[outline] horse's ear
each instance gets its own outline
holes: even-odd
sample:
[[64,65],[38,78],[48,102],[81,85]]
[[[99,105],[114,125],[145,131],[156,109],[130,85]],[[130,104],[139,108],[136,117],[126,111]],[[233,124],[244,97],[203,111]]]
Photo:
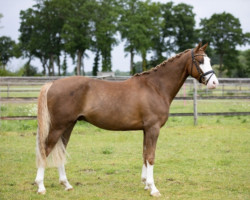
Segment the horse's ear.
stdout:
[[202,44],[201,41],[196,48],[195,46],[194,52],[197,53],[199,50]]
[[208,43],[207,43],[201,47],[201,50],[205,51],[208,45]]

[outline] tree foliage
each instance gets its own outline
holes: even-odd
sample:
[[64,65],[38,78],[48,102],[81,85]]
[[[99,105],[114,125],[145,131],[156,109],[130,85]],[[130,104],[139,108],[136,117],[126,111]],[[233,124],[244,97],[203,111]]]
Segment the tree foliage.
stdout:
[[159,32],[159,27],[160,15],[159,4],[154,3],[150,5],[150,1],[143,2],[138,0],[127,0],[123,2],[123,10],[119,24],[119,28],[121,35],[122,39],[126,41],[125,46],[125,51],[130,53],[130,74],[133,74],[135,72],[134,63],[133,59],[135,54],[136,53],[140,54],[142,58],[142,67],[145,71],[147,62],[146,59],[147,52],[151,49],[153,49],[153,40]]
[[153,38],[153,49],[155,54],[151,61],[152,64],[155,65],[161,62],[167,58],[165,57],[170,55],[174,52],[180,52],[186,50],[184,49],[192,48],[197,40],[197,33],[195,29],[195,15],[193,12],[193,7],[189,5],[183,3],[175,5],[173,2],[167,2],[169,3],[159,5],[161,14],[158,18],[159,18],[157,29],[158,28],[157,34]]
[[2,68],[4,71],[7,64],[10,60],[11,58],[15,57],[16,53],[16,46],[15,41],[14,41],[9,37],[4,36],[0,37],[0,65],[2,65]]
[[65,22],[62,29],[62,35],[64,46],[65,51],[70,54],[73,59],[77,56],[77,75],[84,74],[84,69],[81,70],[84,55],[86,50],[90,49],[92,42],[93,32],[93,28],[91,24],[93,17],[92,12],[95,5],[95,1],[83,0],[73,0],[69,1],[65,1],[65,5],[62,6],[63,14],[64,12]]
[[238,19],[229,13],[224,12],[220,14],[215,14],[210,17],[212,18],[206,19],[202,19],[200,24],[201,26],[201,37],[204,41],[209,42],[211,47],[215,50],[215,52],[219,57],[219,65],[220,77],[223,70],[227,70],[229,76],[232,76],[231,72],[235,69],[239,68],[238,53],[236,49],[236,45],[243,45],[246,41],[246,35],[242,32],[241,25]]
[[112,49],[114,45],[118,44],[118,42],[115,36],[115,35],[117,31],[117,20],[119,16],[119,5],[117,1],[113,0],[98,0],[97,3],[96,9],[94,11],[94,46],[97,51],[99,51],[102,57],[102,71],[112,71],[111,54]]
[[37,4],[32,8],[30,8],[25,11],[21,11],[20,15],[21,21],[20,29],[19,30],[21,33],[19,40],[20,40],[22,50],[24,51],[25,55],[31,59],[35,57],[39,58],[43,66],[44,72],[42,73],[46,74],[46,70],[45,66],[47,66],[49,76],[50,75],[55,75],[55,71],[54,67],[55,57],[59,57],[62,49],[61,30],[64,23],[64,19],[60,12],[59,5],[60,0],[49,1],[47,0]]
[[[207,18],[201,19],[200,25],[200,29],[195,29],[195,14],[192,6],[184,3],[176,4],[172,2],[162,3],[156,3],[149,0],[38,0],[33,7],[20,12],[20,16],[21,22],[19,30],[20,31],[19,44],[17,44],[9,38],[0,44],[1,54],[1,63],[5,66],[13,56],[20,57],[20,48],[24,57],[29,59],[25,66],[27,74],[31,74],[35,71],[31,67],[30,63],[33,58],[39,58],[43,67],[43,74],[55,75],[55,65],[58,66],[58,75],[66,75],[67,71],[66,57],[70,56],[76,65],[75,74],[80,75],[84,74],[84,58],[88,56],[86,52],[92,51],[95,55],[92,74],[96,76],[98,71],[112,71],[111,57],[113,48],[119,43],[119,35],[125,43],[124,50],[130,57],[130,75],[157,65],[174,53],[179,52],[192,47],[201,40],[210,43],[210,47],[207,52],[212,59],[212,64],[219,64],[219,76],[226,73],[230,77],[245,77],[249,76],[249,51],[243,52],[236,51],[236,47],[250,42],[250,33],[243,33],[241,27],[239,20],[229,13],[214,14],[208,20]],[[134,55],[141,55],[141,62],[134,63]],[[153,55],[151,59],[147,60],[149,53]],[[0,20],[2,16],[0,13]]]

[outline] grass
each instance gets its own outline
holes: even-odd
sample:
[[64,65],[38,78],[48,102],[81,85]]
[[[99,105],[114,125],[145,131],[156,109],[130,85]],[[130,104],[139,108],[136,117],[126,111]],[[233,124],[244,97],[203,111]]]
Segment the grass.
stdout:
[[[70,155],[66,168],[68,179],[75,189],[67,193],[58,182],[58,174],[56,168],[48,168],[45,173],[45,185],[48,193],[43,197],[36,194],[37,187],[34,183],[36,173],[35,160],[35,142],[36,120],[28,121],[1,121],[0,146],[0,199],[81,199],[85,200],[114,199],[130,199],[137,200],[152,199],[147,191],[143,191],[143,186],[140,181],[142,162],[142,131],[130,132],[114,132],[103,130],[83,122],[77,124],[73,132],[67,149]],[[198,126],[194,128],[192,117],[172,117],[162,129],[157,145],[155,171],[155,182],[162,195],[161,199],[207,199],[250,199],[250,173],[249,169],[250,163],[250,116],[242,117],[200,117]]]
[[[250,101],[248,100],[240,100],[234,99],[236,100],[198,100],[197,105],[198,114],[200,112],[245,112],[250,111]],[[182,101],[178,100],[180,101],[173,101],[171,106],[170,109],[170,113],[192,113],[193,111],[193,102],[192,100],[186,101]]]
[[36,116],[37,114],[37,103],[1,103],[0,108],[0,115],[3,116]]

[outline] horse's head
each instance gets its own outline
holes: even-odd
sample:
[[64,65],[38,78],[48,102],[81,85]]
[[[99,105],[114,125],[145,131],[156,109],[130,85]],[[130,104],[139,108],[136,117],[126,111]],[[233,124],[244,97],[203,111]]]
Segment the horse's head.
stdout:
[[205,84],[210,89],[214,89],[218,86],[219,82],[216,76],[214,71],[213,71],[210,63],[210,59],[205,53],[206,48],[208,44],[206,44],[203,46],[202,47],[200,42],[199,45],[193,49],[191,51],[191,62],[189,65],[188,69],[189,75],[190,75],[196,79],[201,83]]

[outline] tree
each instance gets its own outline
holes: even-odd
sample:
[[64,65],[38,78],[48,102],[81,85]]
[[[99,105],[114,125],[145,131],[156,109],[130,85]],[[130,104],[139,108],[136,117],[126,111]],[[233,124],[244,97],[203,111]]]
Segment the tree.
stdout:
[[37,68],[31,65],[29,64],[31,63],[26,63],[23,67],[22,77],[23,76],[34,76],[38,75]]
[[159,31],[157,31],[152,40],[153,42],[153,46],[154,56],[151,61],[151,64],[155,66],[167,58],[162,54],[166,54],[166,56],[170,56],[174,52],[179,52],[192,47],[196,41],[197,34],[195,28],[195,15],[193,12],[193,7],[189,5],[183,3],[175,5],[173,2],[168,2],[168,3],[160,5],[160,10],[161,16],[157,16],[158,20],[154,20],[154,22],[158,22],[157,26]]
[[[61,11],[59,6],[62,1],[58,0],[44,0],[34,6],[30,8],[25,11],[20,11],[21,24],[19,30],[21,34],[19,39],[21,44],[22,49],[26,55],[30,60],[34,57],[38,57],[41,61],[43,65],[44,69],[44,74],[46,73],[45,66],[47,66],[49,75],[55,75],[54,65],[55,59],[59,57],[62,49],[61,32],[62,27],[64,23],[64,16],[61,15]],[[47,61],[50,63],[47,65]]]
[[146,63],[145,58],[146,60],[146,51],[150,48],[151,44],[148,31],[150,29],[146,26],[151,22],[150,16],[148,14],[148,8],[145,4],[150,2],[145,3],[139,0],[125,0],[123,3],[123,10],[120,21],[119,22],[119,30],[121,34],[122,39],[126,41],[124,51],[130,53],[130,73],[131,75],[135,73],[134,58],[135,53],[140,53],[144,59],[144,63]]
[[162,52],[158,52],[161,54],[164,52],[166,52],[168,56],[169,55],[174,51],[176,37],[175,39],[175,27],[176,27],[174,15],[174,4],[173,2],[169,2],[165,4],[163,4],[161,5],[161,9],[163,20],[163,27],[161,31],[162,33],[162,40],[165,48],[162,49]]
[[126,52],[130,53],[130,74],[135,74],[135,68],[133,59],[135,54],[136,53],[140,54],[142,58],[142,66],[143,70],[146,70],[147,63],[146,58],[148,51],[153,48],[153,39],[159,32],[160,8],[158,3],[152,3],[149,1],[144,2],[137,0],[128,0],[124,1],[122,14],[121,18],[119,22],[119,30],[121,34],[122,40],[126,40],[125,49]]
[[94,60],[93,68],[92,73],[93,76],[97,76],[97,75],[99,64],[100,55],[98,50],[97,49],[96,54]]
[[249,49],[245,51],[244,55],[246,59],[246,62],[248,74],[250,77],[250,49]]
[[139,0],[126,0],[124,1],[123,2],[123,11],[121,15],[121,19],[119,21],[119,28],[118,26],[121,36],[122,40],[126,40],[125,47],[125,52],[129,52],[130,54],[130,75],[131,75],[135,73],[134,66],[134,60],[135,50],[137,45],[136,44],[138,40],[139,35],[137,32],[139,24],[138,6]]
[[250,49],[243,51],[241,51],[239,52],[238,61],[239,59],[238,63],[239,61],[239,65],[233,72],[233,77],[244,77],[249,78],[250,76]]
[[167,55],[173,52],[179,52],[192,47],[196,41],[195,19],[195,15],[193,12],[193,7],[189,5],[182,3],[176,5],[175,6],[173,2],[169,2],[167,3],[162,5],[162,13],[164,20],[164,25],[163,30],[162,30],[166,48]]
[[175,44],[177,48],[176,51],[177,52],[183,51],[189,48],[192,48],[196,41],[197,35],[195,29],[195,15],[192,10],[193,8],[192,6],[182,3],[173,7],[174,13],[174,23],[176,26],[174,27],[175,31],[174,31],[176,39]]
[[33,57],[35,57],[39,58],[42,64],[43,68],[43,73],[45,76],[46,72],[46,66],[48,58],[45,53],[46,52],[42,51],[43,47],[43,43],[40,39],[40,35],[38,27],[40,22],[37,10],[30,8],[28,9],[20,12],[20,16],[21,22],[20,26],[19,31],[21,34],[19,38],[21,48],[24,57],[28,57],[28,62],[29,64]]
[[[62,31],[62,37],[64,41],[64,48],[71,56],[74,60],[75,55],[77,55],[77,75],[81,75],[81,67],[83,64],[83,58],[86,50],[89,49],[92,43],[93,32],[93,28],[91,23],[93,16],[92,14],[96,4],[94,1],[84,0],[70,0],[72,1],[67,1],[64,10],[66,17],[65,23],[64,23]],[[83,70],[82,69],[84,75],[84,68]]]
[[215,14],[210,17],[212,18],[207,19],[205,18],[201,20],[200,24],[201,28],[200,32],[202,38],[204,42],[209,42],[211,47],[215,49],[215,53],[219,55],[219,76],[221,76],[222,72],[225,68],[230,76],[232,69],[238,66],[234,64],[238,62],[237,61],[238,54],[236,50],[236,45],[243,45],[246,41],[246,35],[242,33],[241,25],[238,18],[236,18],[229,13],[224,12],[220,14]]
[[102,71],[112,71],[111,54],[111,53],[113,46],[117,44],[117,40],[115,37],[115,35],[117,31],[117,20],[119,16],[119,6],[115,0],[99,0],[98,2],[97,0],[97,5],[94,11],[94,19],[93,23],[94,31],[94,43],[93,48],[101,54],[102,58]]
[[64,54],[64,58],[62,66],[62,71],[63,69],[62,75],[65,76],[67,75],[67,60],[66,62],[67,58],[66,53]]
[[15,41],[11,40],[11,38],[9,37],[3,36],[1,37],[0,38],[0,62],[2,65],[2,69],[5,70],[6,68],[7,63],[9,62],[11,58],[15,57],[15,45],[16,47]]
[[46,0],[41,3],[36,5],[39,13],[40,24],[39,22],[38,30],[40,30],[40,39],[43,42],[41,51],[42,50],[44,52],[49,59],[49,66],[48,71],[49,75],[55,75],[54,65],[55,59],[61,55],[62,45],[61,32],[64,22],[64,17],[61,12],[60,6],[63,1],[57,0]]

